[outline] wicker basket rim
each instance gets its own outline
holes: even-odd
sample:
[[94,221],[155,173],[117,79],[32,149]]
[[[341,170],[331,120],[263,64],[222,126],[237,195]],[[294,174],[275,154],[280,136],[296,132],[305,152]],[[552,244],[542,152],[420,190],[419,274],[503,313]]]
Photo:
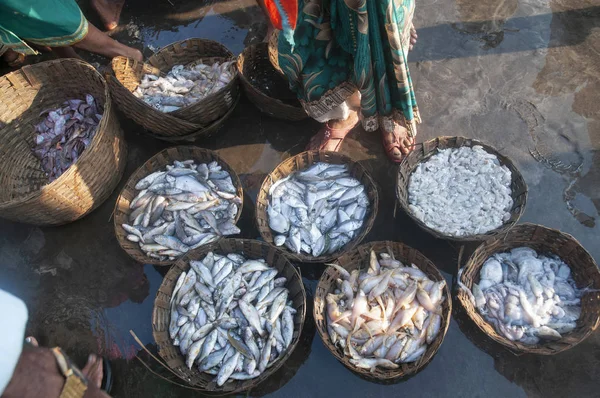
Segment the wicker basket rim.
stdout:
[[[186,150],[197,151],[209,154],[216,159],[219,164],[225,164],[232,171],[231,175],[233,183],[237,190],[242,202],[238,207],[238,211],[234,220],[234,225],[238,222],[243,209],[243,201],[244,197],[242,184],[237,173],[225,160],[214,151],[196,146],[192,145],[178,145],[163,149],[149,158],[130,175],[120,192],[117,198],[113,212],[113,222],[115,235],[122,250],[129,254],[129,250],[123,246],[123,240],[119,232],[122,228],[118,221],[120,212],[128,216],[130,212],[121,212],[119,209],[119,203],[125,190],[130,189],[136,191],[134,187],[131,183],[138,172],[145,170],[146,165],[151,165],[155,158],[165,155],[164,156],[172,160],[180,160],[172,158],[169,154],[169,151],[175,149],[179,153],[180,150]],[[144,263],[159,266],[170,266],[186,256],[186,253],[178,259],[171,261],[160,261],[151,257],[144,255],[145,259]],[[209,243],[208,245],[221,241],[225,237],[220,237],[217,241]],[[136,247],[136,250],[143,253],[139,247]],[[207,245],[202,245],[200,249]]]
[[[259,190],[258,197],[260,198],[263,194],[265,185],[268,181],[271,185],[280,179],[273,180],[273,174],[285,164],[294,162],[294,159],[303,157],[306,153],[319,154],[319,162],[325,162],[321,159],[321,155],[332,154],[342,160],[343,163],[359,168],[368,182],[368,184],[364,184],[366,189],[370,189],[375,197],[375,203],[371,205],[370,212],[364,221],[361,230],[365,231],[365,236],[371,229],[377,214],[378,209],[379,195],[377,187],[374,180],[371,175],[363,165],[346,155],[336,152],[314,150],[302,152],[294,156],[290,156],[279,163],[264,179]],[[360,234],[336,252],[329,255],[324,255],[317,257],[293,253],[288,249],[274,246],[273,239],[268,240],[259,227],[259,232],[262,238],[266,243],[275,247],[296,261],[314,263],[318,263],[330,261],[355,248],[361,243]],[[258,222],[261,212],[258,205],[255,208],[255,221]],[[292,172],[297,170],[294,166]],[[290,174],[285,174],[283,178]],[[269,199],[267,194],[266,199]]]
[[96,131],[90,145],[84,150],[82,154],[66,171],[53,181],[49,182],[39,189],[28,194],[6,201],[0,202],[0,209],[9,208],[41,195],[48,190],[51,190],[58,186],[63,185],[65,181],[71,179],[71,175],[76,168],[72,167],[86,160],[97,146],[101,138],[98,132],[102,131],[106,128],[107,118],[104,118],[104,114],[109,114],[112,108],[110,94],[107,82],[99,72],[90,64],[82,60],[70,58],[59,59],[40,62],[35,64],[27,65],[18,70],[11,72],[4,76],[0,76],[3,79],[9,79],[9,76],[21,74],[29,81],[26,70],[43,69],[45,65],[67,63],[75,64],[88,69],[99,78],[104,87],[104,93],[105,99],[103,109],[103,116],[96,128]]
[[[355,372],[368,378],[386,381],[398,379],[416,374],[430,363],[439,350],[447,333],[450,323],[452,311],[452,297],[449,285],[446,283],[444,287],[445,293],[445,297],[444,301],[447,305],[447,310],[442,315],[442,321],[445,322],[445,327],[441,327],[436,339],[428,346],[433,345],[435,341],[439,339],[440,343],[427,361],[423,362],[415,362],[407,364],[413,371],[407,373],[400,369],[381,370],[390,377],[380,377],[371,374],[367,375],[363,374],[362,370],[351,363],[348,357],[340,353],[337,348],[331,342],[328,333],[317,324],[317,330],[326,347],[338,361]],[[371,250],[375,247],[380,246],[401,246],[411,250],[421,255],[423,259],[431,265],[430,270],[435,276],[435,280],[439,281],[446,280],[439,270],[431,260],[419,251],[401,242],[400,241],[374,241],[361,244],[346,252],[334,263],[345,268],[338,260],[344,258],[348,257],[355,253],[359,253],[364,250]],[[324,271],[320,278],[314,295],[313,316],[316,321],[317,317],[317,307],[316,302],[317,298],[321,298],[324,303],[324,295],[322,298],[319,291],[326,291],[323,287],[326,275],[334,268],[329,265]],[[415,263],[415,265],[421,269],[421,264]],[[331,346],[335,347],[335,351],[331,350]],[[407,261],[400,259],[404,263]],[[323,322],[327,322],[326,318]]]
[[247,47],[238,55],[237,60],[237,66],[239,77],[241,80],[254,90],[255,94],[261,96],[266,99],[277,103],[278,106],[292,110],[299,110],[304,108],[298,107],[285,103],[277,98],[266,95],[264,92],[251,83],[244,73],[241,65],[246,62],[246,57],[248,53],[254,48],[258,49],[265,46],[265,50],[268,50],[267,43],[257,43],[259,44],[254,44]]
[[[147,130],[146,134],[152,137],[157,139],[175,143],[183,141],[190,141],[192,138],[203,135],[206,130],[210,130],[217,127],[225,122],[231,115],[234,111],[240,99],[239,93],[234,102],[228,111],[220,118],[215,120],[214,122],[207,126],[201,127],[197,130],[190,133],[182,136],[170,137],[161,136],[151,132]],[[184,144],[179,144],[180,146]]]
[[[460,136],[440,136],[432,139],[415,145],[423,147],[434,142],[447,142],[452,139],[463,139],[468,142],[472,143],[472,145],[460,145],[452,148],[459,148],[463,146],[482,146],[486,152],[493,154],[497,157],[501,165],[505,165],[511,171],[511,175],[516,174],[516,179],[522,181],[524,187],[523,196],[523,202],[518,213],[513,211],[517,205],[516,196],[512,191],[511,194],[514,203],[510,211],[511,214],[516,214],[516,219],[511,222],[506,222],[499,227],[485,233],[459,237],[445,234],[430,227],[413,215],[413,213],[406,207],[402,201],[398,200],[400,206],[409,217],[418,225],[423,229],[436,237],[457,242],[467,242],[484,241],[502,234],[503,229],[510,229],[517,224],[524,212],[527,200],[528,188],[522,175],[514,163],[508,156],[504,155],[493,146],[477,139]],[[396,179],[396,193],[397,199],[400,195],[399,188],[399,175],[402,165],[408,162],[408,156],[403,159],[399,169],[398,175]],[[436,151],[431,151],[428,155],[423,157],[418,163],[426,162],[431,156],[435,155]],[[410,174],[406,182],[410,183]],[[438,145],[434,146],[437,150]]]
[[[242,386],[231,391],[227,391],[227,394],[232,394],[250,389],[259,384],[263,381],[277,372],[289,358],[296,348],[300,340],[306,319],[306,311],[307,301],[306,290],[302,281],[302,277],[299,269],[293,265],[289,259],[279,250],[269,245],[264,242],[252,239],[226,238],[221,240],[199,248],[189,252],[177,260],[169,272],[179,269],[183,270],[179,263],[182,263],[186,269],[190,269],[189,261],[193,259],[199,259],[205,256],[209,251],[218,252],[222,251],[221,244],[230,241],[235,241],[242,245],[247,244],[255,244],[267,249],[274,250],[281,256],[285,263],[285,267],[292,270],[298,281],[297,286],[302,294],[303,304],[300,313],[300,319],[297,337],[293,339],[284,356],[278,358],[271,367],[267,368],[263,373],[256,378],[245,381],[239,384],[249,383],[249,386]],[[153,315],[152,324],[154,327],[154,313],[157,307],[156,302],[161,288],[167,279],[164,277],[158,290],[153,305]],[[218,395],[222,388],[215,390],[210,390],[194,387],[195,389],[209,393],[212,395]],[[153,329],[153,338],[156,344],[160,345],[157,340],[154,328]],[[286,286],[291,282],[288,279]],[[175,351],[181,356],[179,350]]]
[[[137,103],[145,108],[149,112],[157,112],[161,115],[169,115],[180,120],[182,120],[192,125],[198,126],[198,129],[206,128],[206,126],[191,122],[178,116],[177,112],[186,111],[192,109],[197,106],[202,105],[203,102],[209,102],[220,93],[231,89],[236,82],[236,79],[239,75],[234,62],[233,67],[230,67],[233,73],[233,77],[227,85],[195,102],[185,106],[177,110],[169,112],[163,112],[151,106],[141,99],[135,96],[132,91],[125,87],[116,75],[114,71],[114,63],[122,59],[132,60],[132,58],[122,56],[114,57],[111,63],[111,72],[110,77],[118,84],[131,94],[131,98]],[[193,63],[205,59],[225,59],[229,61],[235,61],[235,58],[231,57],[201,57],[190,63]],[[160,70],[162,74],[166,73],[157,67],[145,62],[144,64]]]
[[[465,293],[459,288],[457,298],[469,318],[483,334],[500,344],[516,355],[520,355],[528,353],[534,354],[549,355],[547,351],[546,344],[551,343],[548,341],[543,344],[538,344],[525,348],[521,348],[511,341],[496,333],[496,335],[491,335],[482,328],[481,324],[489,325],[495,332],[494,327],[482,317],[478,311],[468,311],[466,306],[468,299]],[[474,267],[480,268],[483,264],[476,264],[473,258],[477,251],[484,250],[484,246],[495,240],[507,241],[508,235],[516,229],[535,228],[540,228],[546,232],[560,234],[575,243],[576,247],[584,253],[590,261],[589,268],[593,267],[599,275],[600,271],[596,262],[593,257],[574,236],[568,233],[536,223],[524,223],[515,226],[502,237],[498,236],[484,242],[480,243],[464,265],[461,270]],[[553,352],[555,354],[569,349],[580,343],[583,339],[573,344],[566,343],[563,349]],[[595,326],[590,328],[584,338],[588,337],[597,327],[600,323],[600,316],[598,316]],[[466,280],[463,273],[459,281],[469,287],[470,282]],[[551,249],[544,252],[556,255]],[[531,245],[524,242],[523,246],[531,247]],[[500,253],[498,251],[493,253]],[[599,286],[594,288],[600,288]]]

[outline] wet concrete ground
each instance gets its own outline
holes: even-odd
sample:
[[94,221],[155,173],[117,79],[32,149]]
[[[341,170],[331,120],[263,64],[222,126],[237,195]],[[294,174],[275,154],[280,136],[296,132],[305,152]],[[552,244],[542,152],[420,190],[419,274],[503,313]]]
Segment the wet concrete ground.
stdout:
[[[600,67],[600,4],[595,0],[419,0],[417,4],[415,24],[420,40],[408,58],[424,122],[420,127],[419,142],[441,135],[462,135],[487,141],[515,161],[529,186],[529,200],[522,221],[543,224],[573,234],[600,262]],[[114,397],[182,397],[198,393],[171,384],[150,373],[135,357],[140,351],[129,334],[130,328],[151,350],[153,346],[150,322],[154,295],[166,270],[135,263],[118,247],[110,218],[118,190],[99,209],[80,221],[59,228],[39,228],[7,222],[0,222],[0,287],[19,295],[27,302],[30,312],[28,331],[47,345],[59,345],[80,362],[90,350],[109,357],[115,373]],[[310,303],[323,265],[300,265],[310,305],[301,342],[283,368],[249,394],[253,396],[310,397],[407,395],[413,397],[531,397],[598,396],[600,384],[600,335],[598,331],[574,349],[552,357],[532,356],[516,357],[486,339],[456,307],[451,327],[436,357],[421,373],[402,383],[386,386],[363,381],[338,363],[315,334]],[[115,36],[144,50],[145,55],[166,44],[189,37],[205,37],[221,41],[236,53],[265,34],[264,20],[252,0],[196,2],[178,0],[128,1],[121,20],[125,28]],[[240,175],[247,195],[241,221],[242,237],[259,238],[253,222],[253,201],[264,176],[287,156],[300,152],[319,125],[311,121],[293,123],[275,120],[261,114],[244,98],[217,138],[196,144],[217,150]],[[449,282],[456,270],[458,247],[428,236],[399,211],[394,217],[394,185],[396,169],[383,155],[379,137],[356,130],[341,150],[364,164],[378,180],[381,202],[377,220],[367,240],[400,240],[420,250],[442,269]],[[145,135],[141,128],[123,118],[129,149],[128,164],[123,182],[142,162],[167,145]],[[167,374],[140,353],[156,372]]]

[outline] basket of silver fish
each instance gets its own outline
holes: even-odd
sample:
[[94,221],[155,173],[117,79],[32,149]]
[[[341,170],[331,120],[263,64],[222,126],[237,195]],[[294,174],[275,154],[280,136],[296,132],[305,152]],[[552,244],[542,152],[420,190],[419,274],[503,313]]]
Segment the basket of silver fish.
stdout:
[[189,39],[165,47],[149,58],[146,64],[124,57],[117,57],[112,60],[112,72],[107,75],[113,95],[121,110],[129,117],[160,138],[164,137],[175,139],[201,131],[218,121],[224,122],[228,113],[235,104],[239,96],[236,64],[232,53],[224,46],[216,42],[203,39]]
[[280,251],[265,243],[253,240],[225,239],[216,243],[191,252],[177,262],[166,275],[157,293],[153,314],[153,333],[160,355],[172,370],[190,385],[204,392],[235,393],[250,389],[277,371],[289,357],[298,343],[303,326],[306,309],[306,296],[301,277],[296,269]]
[[240,232],[236,224],[241,214],[243,203],[243,192],[241,183],[235,171],[213,151],[191,146],[179,146],[163,150],[151,158],[130,177],[116,202],[114,221],[115,234],[120,245],[128,254],[138,262],[159,265],[169,265],[188,251],[210,243],[224,236],[234,235]]
[[600,272],[594,260],[575,238],[560,231],[533,224],[524,224],[513,227],[507,235],[488,240],[480,245],[469,259],[466,266],[459,271],[457,297],[469,316],[484,333],[516,354],[528,353],[550,355],[569,349],[586,339],[600,324]]
[[122,176],[126,160],[126,144],[111,101],[105,80],[92,66],[82,61],[70,59],[62,59],[26,66],[19,70],[0,77],[0,131],[4,144],[0,148],[3,162],[0,171],[2,186],[0,193],[0,217],[37,225],[57,225],[69,223],[83,217],[104,202],[116,187]]
[[363,166],[346,156],[334,152],[308,151],[299,154],[284,161],[265,178],[258,195],[256,207],[256,218],[259,231],[265,241],[283,249],[291,257],[300,262],[327,262],[339,257],[342,253],[353,248],[362,241],[373,225],[378,209],[378,191],[372,178]]
[[259,43],[248,47],[237,57],[237,65],[240,76],[240,80],[245,93],[249,100],[258,108],[263,112],[273,117],[286,120],[298,121],[309,117],[298,100],[296,94],[290,90],[289,85],[283,76],[274,68],[269,59],[268,48],[268,43]]
[[314,300],[314,316],[319,334],[325,345],[343,365],[365,378],[383,381],[397,381],[417,373],[429,363],[441,345],[449,325],[452,307],[450,292],[443,277],[431,261],[416,250],[401,243],[384,241],[364,244],[342,255],[335,264],[330,264],[319,280]]
[[477,140],[463,137],[438,137],[417,146],[400,164],[396,188],[399,205],[420,227],[436,237],[456,241],[480,241],[508,231],[519,219],[525,209],[527,194],[526,184],[522,176],[511,160],[498,152],[495,148]]

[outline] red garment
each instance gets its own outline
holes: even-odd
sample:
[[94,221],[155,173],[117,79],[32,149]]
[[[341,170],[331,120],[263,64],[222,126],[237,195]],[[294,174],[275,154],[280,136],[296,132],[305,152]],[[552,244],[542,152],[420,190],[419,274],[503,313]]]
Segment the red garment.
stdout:
[[278,1],[284,10],[292,30],[296,28],[296,24],[298,15],[298,4],[297,0],[264,0],[265,6],[267,10],[268,16],[271,22],[275,28],[279,30],[283,30],[283,17],[280,13],[275,1]]

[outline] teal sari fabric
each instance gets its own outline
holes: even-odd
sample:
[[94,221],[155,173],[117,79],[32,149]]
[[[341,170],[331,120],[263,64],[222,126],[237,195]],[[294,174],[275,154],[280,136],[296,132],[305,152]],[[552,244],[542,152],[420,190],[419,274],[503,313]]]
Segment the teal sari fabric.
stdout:
[[417,104],[408,68],[407,57],[415,0],[299,0],[299,14],[296,28],[293,33],[293,45],[281,35],[277,40],[278,58],[278,67],[286,76],[308,113],[317,119],[340,105],[359,89],[361,96],[361,112],[363,125],[367,131],[373,131],[381,126],[388,131],[393,128],[393,121],[404,122],[411,132],[415,132],[415,123],[420,122]]

